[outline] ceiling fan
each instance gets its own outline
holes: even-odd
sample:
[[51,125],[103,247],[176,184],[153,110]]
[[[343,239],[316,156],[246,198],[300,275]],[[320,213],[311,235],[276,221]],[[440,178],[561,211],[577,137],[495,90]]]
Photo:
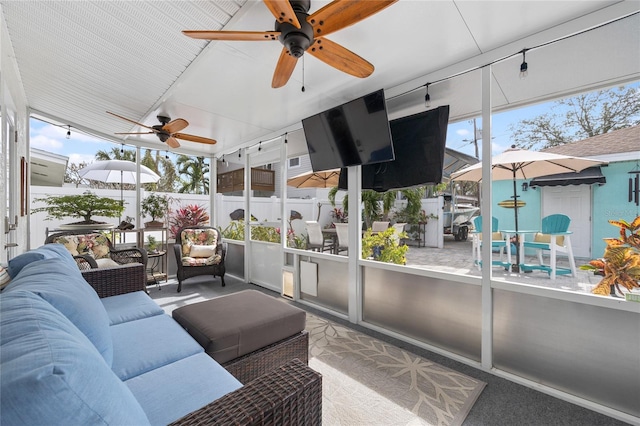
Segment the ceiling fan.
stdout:
[[373,73],[374,66],[356,54],[336,43],[329,40],[325,36],[358,22],[378,12],[396,2],[398,0],[335,0],[309,16],[310,0],[262,0],[276,19],[274,31],[259,32],[247,31],[228,31],[184,30],[184,34],[192,38],[208,40],[247,41],[271,41],[278,40],[284,45],[278,61],[272,81],[272,88],[283,87],[288,81],[299,58],[307,51],[312,55],[336,69],[360,78],[365,78]]
[[161,124],[152,126],[148,126],[111,112],[107,111],[107,113],[126,121],[148,129],[151,131],[145,132],[114,133],[120,135],[145,134],[156,134],[160,140],[168,145],[172,148],[178,148],[180,144],[177,139],[200,143],[211,144],[217,144],[216,140],[204,137],[182,133],[178,132],[186,127],[190,124],[184,119],[180,118],[172,120],[168,116],[158,115],[157,118]]

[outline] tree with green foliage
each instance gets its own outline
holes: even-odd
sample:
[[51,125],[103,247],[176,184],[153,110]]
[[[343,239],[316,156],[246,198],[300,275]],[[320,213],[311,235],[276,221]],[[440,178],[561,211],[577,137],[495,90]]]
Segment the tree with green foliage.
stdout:
[[178,192],[183,193],[203,194],[205,195],[209,194],[209,180],[208,176],[209,170],[209,165],[205,162],[204,157],[192,157],[180,154],[178,157],[176,162],[178,174],[180,175],[180,183],[178,188]]
[[118,217],[124,212],[124,207],[120,200],[115,200],[108,197],[100,197],[89,191],[87,191],[80,195],[47,196],[43,198],[38,198],[33,201],[38,202],[44,202],[46,206],[32,209],[32,213],[47,212],[47,220],[56,219],[62,219],[66,217],[84,219],[77,224],[92,224],[103,223],[91,219],[92,216]]
[[640,124],[640,93],[639,89],[632,87],[596,91],[556,101],[549,112],[540,115],[531,119],[520,120],[517,124],[510,126],[511,136],[517,146],[527,149],[542,149],[557,146]]

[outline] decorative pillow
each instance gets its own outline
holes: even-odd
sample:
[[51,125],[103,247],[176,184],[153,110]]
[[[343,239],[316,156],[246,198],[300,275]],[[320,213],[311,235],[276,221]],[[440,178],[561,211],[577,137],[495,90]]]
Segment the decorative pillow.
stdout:
[[222,259],[221,255],[215,254],[207,258],[203,257],[193,257],[185,256],[187,257],[182,257],[181,262],[183,266],[208,266],[217,264],[221,264]]
[[76,256],[79,255],[78,248],[78,237],[75,235],[66,235],[62,236],[59,236],[52,241],[55,243],[63,244],[67,250],[71,253],[72,256]]
[[11,278],[6,268],[0,266],[0,290],[1,290],[10,282]]
[[190,251],[190,257],[199,258],[205,257],[206,258],[210,257],[214,255],[216,250],[216,245],[214,244],[212,245],[192,245]]
[[93,257],[97,259],[109,257],[109,243],[107,237],[102,234],[93,233],[95,234],[90,234],[82,235],[78,237],[79,241],[78,247],[78,251],[83,254],[89,253],[93,255]]
[[24,267],[33,262],[45,259],[61,259],[79,275],[80,273],[74,260],[69,252],[60,244],[45,244],[45,245],[19,255],[8,261],[8,273],[13,278],[17,276]]

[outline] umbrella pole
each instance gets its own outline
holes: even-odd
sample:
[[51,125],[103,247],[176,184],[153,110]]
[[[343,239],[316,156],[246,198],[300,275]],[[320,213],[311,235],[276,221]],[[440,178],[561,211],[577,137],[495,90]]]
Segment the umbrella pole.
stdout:
[[515,222],[516,240],[516,264],[512,266],[512,272],[519,272],[520,268],[520,249],[518,229],[518,200],[516,180],[516,173],[514,168],[513,175],[513,190]]
[[[120,199],[121,209],[124,205],[123,200],[123,170],[121,170],[121,183],[120,187],[121,191],[121,201]],[[122,217],[120,213],[119,220],[121,224],[122,221]]]

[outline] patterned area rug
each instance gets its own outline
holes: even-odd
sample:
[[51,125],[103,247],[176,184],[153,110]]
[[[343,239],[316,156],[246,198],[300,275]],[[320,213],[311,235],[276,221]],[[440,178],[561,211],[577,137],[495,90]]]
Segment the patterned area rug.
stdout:
[[307,313],[307,330],[310,334],[310,366],[323,375],[323,424],[330,425],[460,425],[484,388],[485,383],[432,362],[384,342],[330,321]]

